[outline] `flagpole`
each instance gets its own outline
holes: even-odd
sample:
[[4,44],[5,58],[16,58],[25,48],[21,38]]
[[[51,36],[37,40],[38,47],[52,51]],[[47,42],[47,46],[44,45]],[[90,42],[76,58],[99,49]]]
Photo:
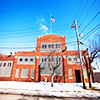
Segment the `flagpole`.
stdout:
[[52,34],[52,21],[50,21],[50,34]]
[[52,23],[56,22],[55,21],[55,20],[51,15],[50,27],[50,34],[52,34]]

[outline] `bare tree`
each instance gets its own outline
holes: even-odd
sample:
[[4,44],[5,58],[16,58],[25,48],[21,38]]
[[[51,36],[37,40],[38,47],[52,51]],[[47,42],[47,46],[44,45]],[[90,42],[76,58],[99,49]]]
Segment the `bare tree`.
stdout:
[[97,38],[94,40],[90,41],[90,63],[91,63],[95,60],[93,59],[100,58],[100,34],[98,34]]
[[53,87],[54,80],[54,76],[56,73],[57,68],[59,67],[62,61],[61,58],[57,57],[59,56],[53,57],[55,56],[50,56],[49,58],[48,65],[51,75],[51,87]]
[[[91,64],[97,59],[100,59],[100,34],[98,34],[98,35],[95,39],[95,40],[90,41],[90,52],[89,56],[90,54],[89,60],[90,72],[92,75],[93,82],[95,82],[93,72],[91,68]],[[96,61],[96,63],[97,63],[97,62]]]

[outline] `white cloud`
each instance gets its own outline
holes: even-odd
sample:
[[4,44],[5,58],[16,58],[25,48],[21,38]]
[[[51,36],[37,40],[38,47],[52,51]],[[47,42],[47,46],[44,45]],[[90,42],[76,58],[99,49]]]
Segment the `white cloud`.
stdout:
[[39,31],[42,33],[48,34],[48,28],[45,24],[45,18],[44,18],[40,16],[39,18],[38,16],[36,23],[39,24]]
[[43,31],[41,32],[44,33],[48,34],[48,27],[42,24],[41,23],[40,28],[39,30]]

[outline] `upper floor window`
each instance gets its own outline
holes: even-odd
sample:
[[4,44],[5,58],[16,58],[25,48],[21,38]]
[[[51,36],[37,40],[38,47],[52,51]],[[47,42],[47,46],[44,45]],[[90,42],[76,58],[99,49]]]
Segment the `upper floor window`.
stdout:
[[54,48],[54,44],[52,44],[52,48]]
[[28,61],[27,57],[26,59],[25,57],[25,61]]
[[4,63],[3,65],[5,68],[6,64],[6,63]]
[[22,57],[21,59],[20,57],[19,61],[23,61]]
[[33,61],[33,58],[31,58],[30,61]]
[[[80,61],[79,56],[67,56],[67,60],[68,64],[80,64]],[[82,62],[84,62],[84,57],[82,55]]]
[[47,49],[47,45],[45,43],[44,48]]
[[44,43],[42,46],[42,49],[44,49]]
[[0,68],[2,65],[2,63],[0,63]]
[[11,63],[8,63],[8,66],[11,67]]
[[13,61],[0,61],[0,67],[12,67]]
[[61,43],[59,42],[54,42],[52,43],[41,43],[41,52],[46,52],[55,51],[58,52],[56,51],[61,52]]
[[49,44],[48,47],[50,49],[52,45]]
[[19,56],[18,59],[17,64],[31,64],[29,65],[35,64],[35,56]]
[[[41,64],[40,64],[40,74],[43,75],[45,74],[45,75],[51,74],[52,71],[52,68],[55,68],[56,66],[57,68],[55,72],[56,75],[62,75],[63,72],[63,68],[62,68],[62,57],[61,56],[49,56],[48,58],[47,56],[42,56],[40,57],[40,62]],[[45,59],[46,59],[46,62]],[[60,60],[60,61],[59,61]],[[59,65],[59,66],[58,66]],[[58,67],[57,66],[58,66]]]

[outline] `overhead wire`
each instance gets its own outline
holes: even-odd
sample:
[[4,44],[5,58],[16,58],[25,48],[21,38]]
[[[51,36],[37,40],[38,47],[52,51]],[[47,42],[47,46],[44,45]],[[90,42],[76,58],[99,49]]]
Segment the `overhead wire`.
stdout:
[[[30,35],[34,35],[34,33],[39,33],[40,33],[41,29],[39,32],[39,28],[38,30],[30,31],[26,32],[28,31],[23,32],[25,31],[21,32],[17,32],[15,35],[15,33],[11,34],[5,34],[7,35],[4,34],[0,36],[0,38],[7,38],[5,37],[9,38],[10,37],[11,38],[16,36],[17,37]],[[67,30],[69,30],[65,28],[67,27],[62,26],[64,27],[58,27],[54,28],[53,26],[54,32],[58,31]],[[48,29],[48,31],[49,31],[49,30]],[[45,33],[45,32],[44,31],[44,33]],[[27,33],[29,34],[26,34]],[[35,34],[35,35],[36,35],[37,34]]]
[[88,2],[88,0],[86,0],[86,1],[81,12],[79,17],[77,21],[79,24],[79,21],[81,17],[85,10],[86,6]]
[[89,26],[100,13],[100,10],[92,19],[82,30],[80,33],[81,33]]
[[77,16],[79,11],[82,6],[83,0],[81,0],[81,1],[78,8],[74,18],[75,20]]
[[[0,47],[0,49],[28,49],[37,48],[41,48],[43,46],[38,46],[36,47]],[[74,42],[63,43],[60,45],[72,44],[78,41],[72,41]]]
[[[33,28],[21,29],[16,30],[18,29],[14,30],[15,29],[4,30],[0,30],[0,32],[3,32],[1,33],[6,32],[4,33],[9,32],[20,32],[31,31],[35,31],[33,30],[37,31],[39,28],[38,26],[37,28]],[[71,26],[68,24],[64,24],[60,25],[52,26],[55,28],[63,27],[69,25],[67,26]],[[49,26],[45,25],[48,27],[51,27]]]
[[98,24],[92,29],[87,33],[79,40],[82,40],[83,39],[93,31],[99,26],[100,26],[100,23]]
[[97,0],[94,0],[87,12],[85,16],[81,22],[82,23],[78,26],[81,26],[84,22],[86,18],[89,14],[89,13],[93,7],[96,1]]
[[99,29],[100,29],[100,27],[98,27],[98,28],[94,30],[91,34],[84,38],[83,40],[85,40],[89,37],[95,32]]

